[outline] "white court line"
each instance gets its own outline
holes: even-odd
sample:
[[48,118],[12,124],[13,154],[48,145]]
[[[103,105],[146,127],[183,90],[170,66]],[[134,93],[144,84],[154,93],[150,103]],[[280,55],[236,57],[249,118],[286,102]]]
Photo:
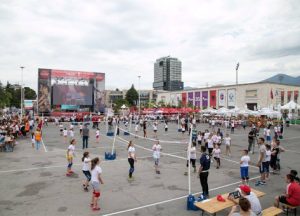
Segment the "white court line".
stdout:
[[44,143],[43,138],[42,140],[42,144],[44,148],[45,152],[49,152],[48,151]]
[[[154,203],[145,205],[142,206],[129,209],[116,212],[105,214],[102,216],[108,216],[120,214],[129,212],[137,210],[154,206],[162,204],[167,203],[178,200],[182,199],[186,199],[188,195],[184,195],[176,198],[166,200]],[[241,183],[241,181],[237,181],[239,182],[236,182],[225,185],[211,189],[208,191],[213,191],[224,188],[235,185]],[[261,177],[259,176],[256,177],[248,179],[251,180],[253,180]],[[201,193],[203,192],[198,192],[191,195],[196,195]]]
[[[5,173],[11,173],[15,172],[30,171],[36,170],[47,169],[57,168],[68,167],[65,165],[59,165],[55,166],[51,166],[37,167],[22,169],[6,170],[0,171],[0,174]],[[104,160],[100,162],[102,163],[107,163],[117,161],[123,161],[129,159],[127,158],[121,158],[123,159],[111,160]],[[151,157],[153,156],[146,156],[142,157],[137,157],[137,159],[153,158]],[[73,164],[73,166],[78,166],[83,164],[81,163],[75,163],[77,164]]]
[[[221,159],[226,160],[233,163],[239,164],[241,163],[230,159],[229,159],[222,157],[221,158]],[[257,168],[258,170],[258,167],[256,166],[249,165],[249,167]]]
[[[186,160],[186,158],[185,157],[181,157],[176,155],[174,155],[167,153],[161,152],[161,155],[166,155],[172,157],[178,158],[181,159]],[[153,152],[152,151],[154,150],[147,148],[146,148],[142,146],[135,144],[133,144],[137,147],[143,149],[147,151]],[[127,143],[128,143],[128,141],[120,137],[117,137],[120,139]]]

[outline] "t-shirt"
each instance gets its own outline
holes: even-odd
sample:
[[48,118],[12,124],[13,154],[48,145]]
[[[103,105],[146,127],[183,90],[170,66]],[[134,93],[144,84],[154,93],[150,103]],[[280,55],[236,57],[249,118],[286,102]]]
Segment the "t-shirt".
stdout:
[[135,148],[132,146],[131,145],[128,149],[128,158],[133,158],[134,160],[135,154]]
[[196,147],[194,146],[192,146],[190,150],[190,159],[196,159]]
[[96,136],[99,136],[100,135],[100,131],[98,130],[96,130]]
[[285,199],[289,202],[288,203],[294,206],[299,206],[300,204],[300,185],[298,183],[294,182],[292,182],[288,188],[288,192],[289,198],[287,198]]
[[96,167],[91,171],[91,181],[94,182],[98,182],[99,184],[99,180],[98,177],[100,173],[101,175],[102,171],[101,167],[97,165],[98,166],[94,166]]
[[271,160],[271,150],[266,150],[266,156],[265,161],[268,162]]
[[220,158],[221,150],[219,149],[214,149],[213,152],[213,157]]
[[68,132],[67,130],[63,130],[63,135],[66,136],[67,136]]
[[248,167],[249,166],[250,158],[248,155],[245,155],[241,157],[241,163],[242,161],[241,167]]
[[209,170],[210,166],[210,161],[211,163],[209,155],[205,153],[204,152],[201,156],[200,160],[200,164],[202,168],[202,171],[206,171]]
[[69,132],[70,137],[74,137],[74,132],[75,131],[71,130]]
[[[239,213],[241,212],[234,212],[234,213],[230,215],[232,216],[243,216]],[[257,216],[254,212],[250,210],[250,215],[248,216]]]
[[213,140],[211,139],[209,139],[207,140],[208,144],[208,148],[213,148]]
[[161,145],[157,144],[154,144],[152,148],[153,152],[153,157],[156,159],[160,158]]
[[231,138],[230,137],[226,137],[224,138],[225,142],[225,145],[230,145],[231,143]]
[[69,151],[69,156],[73,156],[74,155],[75,147],[74,145],[69,145],[68,149]]
[[137,124],[135,127],[135,131],[137,132],[139,127]]
[[263,143],[261,146],[260,144],[259,151],[261,153],[263,153],[262,163],[263,162],[267,161],[266,160],[266,147]]
[[270,136],[270,129],[267,129],[266,132],[266,136]]
[[207,140],[210,134],[211,133],[207,132],[204,134],[204,139]]
[[89,130],[86,126],[84,129],[83,127],[82,134],[84,136],[89,136]]
[[261,213],[262,209],[260,202],[257,196],[252,192],[249,193],[251,194],[244,197],[247,198],[251,205],[251,209],[256,215],[260,213]]
[[85,171],[89,171],[90,168],[89,163],[91,160],[90,158],[84,158],[82,170]]
[[157,126],[155,125],[153,125],[153,130],[156,131],[157,131]]

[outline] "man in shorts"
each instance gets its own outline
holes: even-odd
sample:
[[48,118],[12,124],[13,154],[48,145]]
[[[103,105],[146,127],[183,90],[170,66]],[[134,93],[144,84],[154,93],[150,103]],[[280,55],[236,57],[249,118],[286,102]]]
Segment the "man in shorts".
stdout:
[[265,177],[266,179],[266,175],[268,168],[268,164],[266,160],[266,150],[265,141],[263,137],[261,137],[258,139],[259,153],[259,157],[257,165],[258,168],[259,166],[259,172],[260,170],[261,177],[260,181],[257,182],[255,186],[264,185],[266,184]]

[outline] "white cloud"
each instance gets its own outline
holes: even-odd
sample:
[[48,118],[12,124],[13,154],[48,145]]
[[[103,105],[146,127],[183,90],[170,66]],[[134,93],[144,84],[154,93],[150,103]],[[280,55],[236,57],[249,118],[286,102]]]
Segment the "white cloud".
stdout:
[[168,55],[177,57],[183,62],[183,80],[186,86],[202,86],[207,84],[235,83],[235,64],[240,61],[240,82],[259,81],[280,72],[292,75],[299,75],[300,36],[300,4],[298,0],[237,1],[232,0],[222,1],[201,1],[195,0],[187,1],[175,0],[161,1],[157,0],[83,1],[77,0],[73,1],[47,0],[42,2],[35,0],[25,1],[9,0],[0,2],[0,55],[0,73],[2,82],[10,81],[17,82],[21,79],[19,66],[24,65],[26,74],[24,78],[25,84],[35,88],[37,84],[37,71],[38,67],[106,72],[106,87],[125,88],[138,81],[137,76],[142,75],[141,86],[145,88],[151,88],[153,80],[153,64],[156,58]]

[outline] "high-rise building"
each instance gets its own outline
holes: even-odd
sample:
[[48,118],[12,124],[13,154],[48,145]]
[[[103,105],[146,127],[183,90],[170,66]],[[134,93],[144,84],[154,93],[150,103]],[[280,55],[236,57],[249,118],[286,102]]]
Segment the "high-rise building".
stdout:
[[169,56],[165,57],[163,57],[156,60],[154,64],[154,79],[153,88],[156,90],[163,90],[170,91],[183,90],[182,73],[181,62],[177,58],[173,58]]

